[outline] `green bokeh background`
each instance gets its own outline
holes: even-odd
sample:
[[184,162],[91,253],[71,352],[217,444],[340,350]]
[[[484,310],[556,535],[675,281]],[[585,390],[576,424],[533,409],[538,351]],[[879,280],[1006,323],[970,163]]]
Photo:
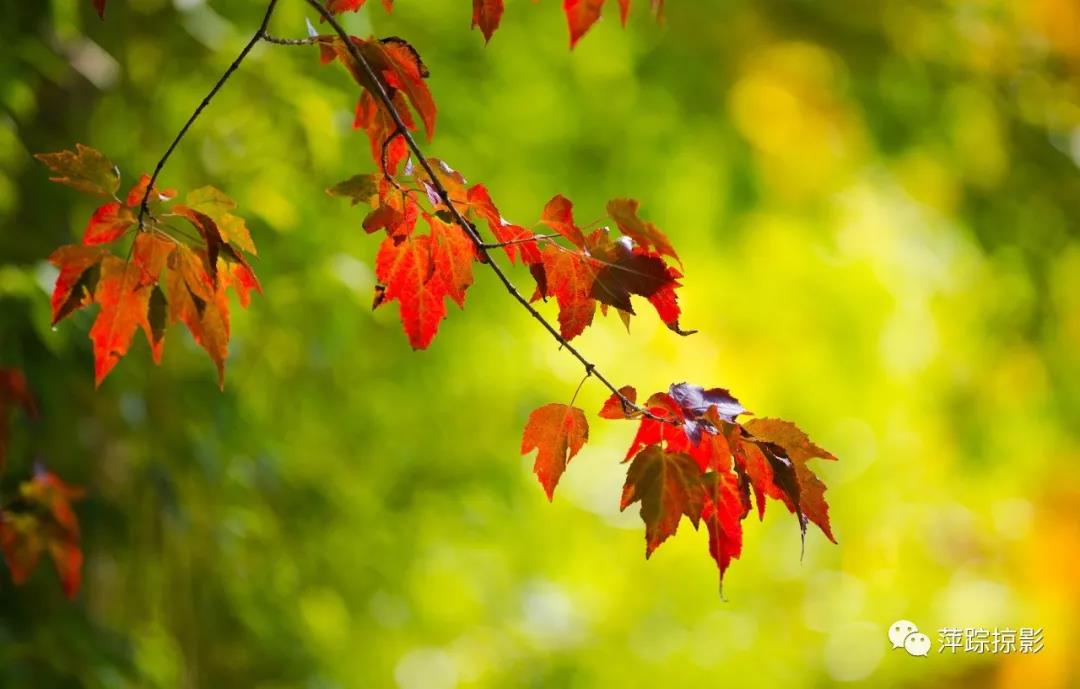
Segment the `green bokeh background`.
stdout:
[[[94,201],[54,184],[30,154],[85,143],[107,152],[130,182],[149,168],[258,23],[264,4],[255,0],[112,0],[103,24],[84,0],[0,1],[0,365],[25,369],[43,410],[36,424],[14,415],[14,443],[4,486],[10,492],[38,460],[90,492],[79,508],[87,557],[80,597],[68,603],[47,565],[20,589],[0,580],[0,687],[27,688],[451,689],[455,687],[1079,687],[1080,631],[1080,7],[1072,0],[724,0],[669,0],[661,27],[639,0],[626,30],[610,14],[571,53],[559,3],[513,0],[490,46],[470,26],[468,0],[400,0],[391,16],[376,4],[344,19],[353,34],[403,35],[425,56],[440,114],[431,152],[489,188],[507,217],[530,225],[553,194],[570,195],[582,221],[601,216],[606,198],[633,195],[685,258],[684,325],[702,332],[682,340],[643,309],[628,335],[609,317],[579,341],[612,380],[650,392],[682,380],[729,387],[752,411],[793,419],[842,461],[822,465],[838,546],[811,532],[802,559],[797,524],[780,506],[746,525],[746,553],[728,572],[722,601],[703,533],[684,527],[646,563],[639,519],[616,509],[631,426],[598,420],[550,505],[516,449],[529,410],[570,397],[582,373],[485,270],[427,352],[411,352],[392,308],[370,311],[375,240],[360,229],[361,212],[322,193],[333,182],[373,168],[365,138],[349,129],[357,90],[341,68],[320,66],[314,49],[260,45],[184,141],[162,177],[168,187],[221,186],[239,201],[261,251],[256,266],[266,294],[236,313],[225,391],[218,392],[212,364],[179,329],[169,335],[163,366],[154,368],[142,337],[101,388],[94,391],[87,312],[49,328],[50,251],[79,237]],[[1044,628],[1045,649],[1037,655],[938,654],[941,627]],[[890,650],[884,631],[898,617],[915,621],[936,643],[927,659]],[[281,0],[274,33],[305,36],[305,3]],[[592,414],[606,391],[590,381],[577,399]]]

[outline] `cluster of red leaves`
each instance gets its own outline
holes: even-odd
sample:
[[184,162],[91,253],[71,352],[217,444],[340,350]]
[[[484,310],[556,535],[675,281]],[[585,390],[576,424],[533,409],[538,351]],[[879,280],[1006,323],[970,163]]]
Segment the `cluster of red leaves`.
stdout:
[[73,599],[80,587],[83,556],[80,544],[79,521],[70,503],[84,496],[82,490],[67,484],[50,472],[39,469],[32,480],[21,483],[18,497],[6,504],[0,512],[0,548],[16,585],[23,585],[35,568],[43,551],[47,551],[53,560],[65,594]]
[[[47,549],[54,562],[65,592],[70,597],[74,597],[79,587],[82,558],[78,521],[70,503],[83,495],[81,490],[66,484],[53,474],[38,468],[33,479],[22,483],[17,496],[0,506],[0,550],[16,584],[22,585],[34,570],[42,552]],[[10,412],[14,406],[21,407],[28,416],[36,418],[37,408],[24,374],[18,369],[0,368],[0,475],[5,471]]]
[[[648,415],[627,407],[623,398],[636,405],[636,390],[627,386],[608,399],[599,414],[602,418],[639,420],[638,431],[624,460],[630,462],[621,500],[621,509],[640,502],[640,514],[646,526],[646,557],[675,532],[684,515],[696,529],[704,521],[708,534],[709,551],[716,563],[722,578],[731,561],[740,555],[743,541],[742,522],[755,504],[760,519],[764,516],[766,497],[782,502],[797,518],[804,538],[807,524],[813,522],[834,543],[824,496],[825,486],[806,464],[813,458],[833,460],[834,456],[816,445],[792,423],[780,419],[756,418],[741,423],[737,418],[749,414],[726,389],[710,389],[684,383],[672,385],[667,393],[653,394],[642,407]],[[549,404],[534,411],[526,424],[522,444],[522,455],[538,449],[533,469],[550,499],[565,468],[587,441],[589,429],[583,410],[567,405]]]
[[[466,291],[473,281],[472,264],[478,257],[475,243],[460,226],[448,221],[445,212],[424,210],[416,188],[406,188],[384,176],[371,174],[355,176],[327,190],[331,195],[350,197],[353,203],[365,202],[372,206],[363,223],[364,229],[370,233],[382,230],[386,235],[379,247],[375,261],[375,272],[378,282],[374,303],[375,308],[393,301],[399,302],[401,322],[413,348],[424,349],[430,344],[447,312],[444,299],[449,298],[463,308]],[[425,222],[428,232],[415,231],[421,217]]]
[[[487,260],[485,249],[501,245],[512,264],[520,259],[537,282],[533,300],[552,298],[557,304],[560,335],[568,342],[592,324],[598,305],[602,313],[613,307],[626,323],[634,312],[631,295],[647,298],[670,329],[681,334],[677,293],[680,277],[678,254],[664,233],[638,215],[639,203],[630,199],[612,199],[606,209],[620,236],[605,227],[589,231],[576,224],[571,201],[558,195],[544,207],[539,221],[554,232],[543,236],[505,219],[483,184],[469,185],[461,175],[439,159],[429,159],[426,166],[415,165],[393,118],[379,106],[370,79],[341,40],[320,36],[324,62],[339,59],[363,89],[355,125],[366,133],[379,173],[357,175],[328,189],[328,193],[371,206],[362,224],[366,232],[385,232],[375,261],[376,305],[399,301],[401,322],[413,348],[428,347],[447,313],[447,297],[461,307],[473,278],[473,262]],[[683,514],[696,526],[705,520],[711,552],[722,574],[742,549],[741,523],[751,509],[751,491],[763,516],[765,496],[780,500],[798,517],[803,530],[809,520],[819,525],[831,539],[822,485],[804,464],[812,456],[832,458],[787,422],[766,419],[740,424],[735,418],[746,411],[727,393],[682,384],[649,399],[643,409],[623,411],[623,399],[617,396],[604,407],[603,417],[639,418],[642,426],[627,458],[631,460],[622,507],[639,502],[646,527],[647,555],[676,530]],[[537,451],[534,469],[550,499],[566,465],[589,439],[585,413],[571,406],[551,403],[533,412],[525,429],[521,452]],[[428,74],[415,50],[399,39],[365,41],[352,37],[351,42],[369,62],[409,130],[416,131],[406,106],[410,104],[432,132],[435,110],[423,81]],[[485,224],[497,244],[480,245],[479,225]],[[633,403],[637,393],[627,387],[622,394]],[[428,231],[416,230],[421,218]]]
[[[379,173],[357,175],[328,189],[327,193],[371,206],[362,224],[366,232],[385,232],[375,261],[376,305],[399,301],[401,322],[414,349],[428,347],[447,313],[446,298],[463,307],[466,291],[473,282],[473,262],[489,260],[486,249],[501,245],[510,261],[526,264],[537,285],[532,301],[550,298],[557,303],[560,336],[567,342],[583,332],[599,310],[615,309],[626,324],[634,312],[631,295],[647,298],[670,329],[681,334],[677,293],[681,276],[678,254],[662,230],[639,217],[639,203],[630,199],[612,199],[606,209],[620,236],[605,228],[586,231],[575,222],[572,202],[558,195],[544,207],[539,221],[554,232],[543,236],[505,219],[483,184],[469,185],[459,173],[437,158],[417,167],[394,118],[382,108],[369,73],[356,63],[347,43],[329,36],[318,38],[324,62],[340,60],[363,90],[354,125],[366,133]],[[622,507],[639,502],[646,526],[647,556],[676,530],[683,514],[696,526],[706,521],[710,550],[722,574],[742,549],[742,521],[750,511],[752,491],[762,516],[766,496],[782,501],[798,518],[804,533],[808,520],[818,524],[831,539],[822,485],[804,464],[813,456],[832,458],[788,422],[766,419],[740,424],[735,418],[746,411],[727,392],[680,384],[650,398],[643,409],[624,407],[624,400],[636,405],[636,392],[627,387],[604,406],[602,417],[640,419],[641,426],[626,460],[630,462]],[[366,40],[351,37],[350,42],[368,63],[409,131],[417,130],[406,106],[411,105],[432,133],[436,108],[423,81],[429,74],[415,50],[401,39]],[[522,454],[537,450],[534,469],[550,499],[568,462],[588,441],[588,425],[583,411],[571,406],[551,403],[532,412],[524,432]],[[479,226],[484,222],[497,244],[482,244]],[[416,229],[422,218],[428,231]]]
[[613,307],[627,325],[634,312],[629,296],[636,295],[647,299],[670,329],[681,334],[688,334],[679,327],[680,310],[676,292],[681,274],[667,259],[678,261],[678,256],[663,233],[652,224],[642,220],[637,216],[638,202],[631,199],[614,199],[607,204],[608,214],[623,234],[614,240],[606,227],[587,234],[574,223],[571,201],[557,195],[544,208],[541,221],[570,243],[573,248],[568,249],[554,242],[545,243],[540,260],[530,264],[530,270],[538,285],[533,299],[552,297],[558,303],[560,332],[568,341],[580,334],[592,323],[598,303],[603,314]]
[[[416,131],[417,127],[406,104],[414,108],[422,123],[429,139],[434,135],[436,106],[425,81],[429,74],[417,51],[406,41],[395,37],[366,40],[350,36],[353,46],[373,70],[379,81],[379,86],[388,95],[409,131]],[[364,130],[370,140],[373,157],[385,174],[393,177],[409,154],[405,140],[389,113],[380,104],[376,87],[365,70],[352,58],[348,47],[338,36],[318,36],[321,60],[325,64],[339,59],[362,89],[356,109],[354,128]]]
[[[569,31],[571,49],[601,17],[606,0],[563,0],[563,8]],[[472,0],[472,28],[479,27],[486,41],[490,41],[500,24],[505,7],[504,0]],[[328,11],[335,14],[358,11],[365,5],[367,0],[327,0],[325,6]],[[622,24],[626,24],[632,0],[617,0]],[[106,0],[91,0],[98,16],[104,19]],[[658,18],[662,18],[664,0],[651,0],[653,12]],[[382,0],[382,5],[388,13],[393,10],[393,0]]]
[[[501,246],[510,261],[526,264],[537,285],[531,301],[552,298],[557,304],[561,339],[571,341],[592,323],[598,306],[603,314],[613,307],[627,325],[634,312],[631,295],[648,299],[668,327],[680,335],[678,295],[681,261],[664,233],[639,217],[637,201],[615,198],[606,209],[621,236],[613,237],[610,229],[579,227],[570,200],[558,195],[545,206],[539,221],[555,232],[544,236],[504,219],[484,185],[472,185],[443,161],[427,159],[417,169],[406,138],[422,123],[429,140],[435,129],[436,106],[425,81],[430,74],[416,50],[402,38],[368,39],[315,36],[323,63],[340,61],[362,89],[353,125],[366,133],[379,173],[357,175],[330,188],[327,193],[371,206],[362,224],[366,232],[385,232],[375,260],[377,283],[374,307],[397,300],[404,329],[414,349],[427,348],[446,314],[447,298],[463,308],[475,263],[488,261],[487,249]],[[184,322],[222,370],[229,325],[224,288],[234,286],[244,304],[258,284],[238,249],[255,253],[243,221],[227,212],[236,205],[215,189],[203,188],[162,214],[159,207],[175,195],[151,190],[155,205],[148,226],[139,228],[126,263],[97,247],[118,240],[137,224],[136,212],[149,181],[145,176],[122,204],[115,196],[120,181],[114,166],[97,152],[80,146],[77,151],[38,156],[58,174],[53,179],[81,190],[115,198],[95,211],[81,246],[62,247],[51,259],[61,270],[53,297],[54,322],[92,302],[103,306],[92,331],[99,383],[128,347],[135,330],[142,327],[158,360],[166,319]],[[781,502],[797,517],[803,537],[811,521],[832,541],[824,485],[806,465],[812,458],[835,459],[790,422],[774,419],[737,420],[748,412],[726,391],[680,383],[638,405],[634,388],[623,388],[603,405],[601,418],[639,420],[638,431],[624,461],[630,462],[620,508],[638,503],[646,529],[646,557],[676,531],[684,515],[696,529],[703,520],[721,577],[742,549],[742,523],[755,503],[762,518],[767,497]],[[550,500],[567,465],[589,439],[585,412],[570,405],[548,404],[531,413],[522,438],[522,455],[536,450],[534,470]],[[38,499],[61,535],[47,542],[67,585],[72,560],[82,559],[67,502],[76,495],[47,474],[27,486],[26,495],[49,495]],[[600,17],[606,0],[563,0],[572,48]],[[5,513],[0,536],[17,581],[44,546],[28,547]],[[489,41],[502,19],[504,0],[474,0],[472,21]],[[169,234],[159,217],[182,217],[195,227],[203,242],[193,248]],[[329,13],[358,11],[366,0],[326,0]],[[485,244],[477,226],[484,222],[497,243]],[[617,0],[623,24],[627,20],[631,0]],[[651,0],[655,14],[661,15],[663,0]],[[101,15],[105,0],[94,0]],[[383,107],[384,94],[395,113]],[[358,52],[371,71],[353,57]],[[415,229],[422,218],[428,231]],[[382,0],[388,12],[393,0]]]
[[[537,282],[532,301],[551,298],[558,304],[561,336],[570,341],[592,323],[598,304],[603,313],[613,307],[627,324],[634,311],[630,295],[648,298],[669,328],[685,335],[678,323],[680,313],[676,293],[682,273],[673,264],[679,257],[660,229],[638,217],[638,202],[627,199],[611,200],[607,212],[622,235],[616,239],[606,227],[587,232],[575,223],[571,201],[558,195],[545,206],[540,221],[555,232],[544,236],[504,219],[484,184],[468,185],[463,176],[441,160],[428,159],[437,180],[410,159],[408,147],[392,116],[380,105],[370,76],[353,58],[347,45],[337,37],[319,36],[322,62],[340,61],[362,88],[354,126],[364,131],[380,173],[355,176],[328,189],[328,193],[372,206],[362,225],[370,233],[382,230],[386,234],[374,262],[378,283],[375,305],[399,301],[402,324],[414,349],[427,348],[447,314],[446,297],[463,308],[466,290],[473,283],[472,263],[485,260],[480,248],[479,224],[485,223],[496,244],[504,249],[511,263],[521,259]],[[362,40],[351,36],[352,45],[370,65],[408,130],[416,130],[407,105],[415,110],[430,137],[434,129],[436,109],[425,81],[429,74],[416,50],[399,38]],[[422,218],[429,231],[414,231]],[[468,229],[456,221],[455,212],[467,221]]]
[[[572,49],[581,37],[600,19],[606,0],[562,0],[570,34],[570,44]],[[618,0],[621,22],[625,27],[628,17],[631,4],[630,0]],[[652,10],[658,19],[662,19],[664,0],[651,0]]]
[[[90,333],[94,348],[96,381],[99,385],[128,350],[135,331],[141,329],[149,342],[155,362],[160,362],[167,325],[182,322],[216,364],[221,385],[224,380],[224,368],[230,331],[227,287],[233,288],[246,308],[251,290],[262,290],[242,252],[256,253],[245,221],[231,212],[237,204],[214,187],[203,187],[188,193],[184,204],[165,205],[177,196],[175,191],[151,189],[145,223],[139,228],[138,212],[150,178],[144,174],[122,201],[116,194],[121,184],[117,167],[98,151],[78,144],[76,150],[36,155],[53,173],[51,180],[94,195],[112,199],[96,209],[86,227],[82,243],[60,247],[49,258],[59,271],[52,296],[52,319],[54,324],[80,309],[95,303],[101,307]],[[179,218],[194,227],[198,240],[182,233],[169,222]],[[125,249],[126,260],[106,249],[103,245],[123,243],[133,234]]]
[[[606,0],[563,0],[563,8],[569,29],[571,49],[601,17]],[[473,0],[472,28],[479,27],[486,41],[490,40],[500,24],[505,7],[504,0]],[[336,14],[348,11],[358,11],[366,4],[366,0],[329,0],[326,5],[329,11]],[[631,0],[617,0],[622,24],[625,25],[630,11]],[[662,15],[664,0],[651,0],[653,11],[659,19]],[[388,12],[392,10],[392,0],[383,0],[383,5]]]
[[[357,11],[365,5],[366,0],[327,0],[325,7],[332,13],[336,14],[349,11]],[[382,0],[382,3],[387,12],[392,11],[393,5],[393,0]]]
[[[328,189],[328,193],[372,206],[362,224],[367,233],[383,230],[386,235],[376,255],[375,273],[378,280],[375,307],[390,301],[400,302],[402,323],[414,349],[428,347],[446,313],[444,296],[463,308],[467,288],[473,283],[472,263],[482,260],[475,240],[478,224],[483,220],[512,263],[519,259],[528,266],[537,284],[533,301],[551,297],[558,304],[561,335],[570,341],[592,323],[598,305],[604,314],[612,306],[627,323],[634,310],[629,297],[634,294],[649,299],[668,327],[682,334],[676,291],[681,275],[655,248],[642,228],[650,228],[664,249],[674,255],[657,229],[631,215],[637,225],[617,223],[626,234],[614,241],[605,227],[586,235],[573,223],[570,202],[560,196],[550,201],[542,220],[570,242],[569,247],[559,243],[554,235],[538,235],[503,218],[483,184],[468,186],[463,177],[437,158],[429,160],[448,196],[449,204],[438,195],[424,172],[407,167],[404,174],[394,179],[374,174],[357,175]],[[636,210],[636,202],[619,199],[608,204],[614,219],[627,209]],[[471,235],[452,219],[449,203],[470,222]],[[421,218],[430,230],[423,234],[414,231]]]

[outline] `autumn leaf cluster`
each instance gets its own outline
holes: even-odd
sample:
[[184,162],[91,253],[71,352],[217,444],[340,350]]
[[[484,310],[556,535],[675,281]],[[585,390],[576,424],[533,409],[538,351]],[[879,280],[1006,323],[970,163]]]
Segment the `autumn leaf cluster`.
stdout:
[[255,248],[244,220],[232,213],[236,204],[220,190],[206,186],[187,193],[184,204],[174,202],[176,191],[150,188],[150,178],[144,174],[122,200],[116,195],[120,187],[119,169],[100,152],[78,144],[75,150],[36,155],[53,173],[51,180],[108,200],[93,212],[84,230],[81,244],[62,245],[49,259],[59,271],[51,298],[53,325],[83,308],[96,305],[100,308],[89,334],[93,343],[96,381],[99,385],[128,350],[136,330],[143,330],[155,361],[160,363],[167,326],[182,322],[215,363],[222,384],[230,330],[227,288],[232,288],[246,307],[252,290],[262,290],[243,253],[255,254]]
[[[374,253],[374,309],[396,302],[404,333],[414,350],[430,347],[451,304],[464,308],[476,266],[490,267],[509,292],[585,369],[585,380],[595,377],[613,393],[598,414],[605,419],[632,420],[639,425],[624,460],[628,465],[620,508],[637,505],[645,527],[646,557],[676,532],[684,516],[696,530],[704,521],[710,553],[722,576],[743,550],[743,522],[754,509],[763,518],[767,500],[779,501],[795,516],[803,537],[811,522],[833,541],[824,486],[807,463],[812,459],[836,459],[789,421],[752,416],[727,390],[680,383],[639,403],[634,387],[615,388],[572,344],[600,315],[616,314],[626,327],[645,301],[672,333],[686,337],[678,294],[684,278],[682,259],[666,234],[641,215],[637,199],[612,198],[601,221],[580,225],[572,201],[558,193],[542,207],[534,224],[520,224],[504,217],[486,184],[470,182],[444,160],[425,156],[415,140],[421,131],[429,142],[435,133],[438,111],[428,83],[431,74],[417,50],[405,39],[348,36],[334,15],[361,9],[365,0],[308,1],[334,32],[285,43],[316,45],[322,65],[340,64],[360,89],[352,127],[364,135],[375,171],[362,171],[326,190],[366,209],[359,227],[381,237]],[[222,382],[230,332],[228,288],[247,306],[251,290],[262,291],[247,258],[257,253],[250,233],[231,198],[211,186],[191,190],[180,203],[174,190],[158,190],[146,174],[121,199],[119,171],[101,152],[79,145],[75,150],[39,155],[57,182],[106,200],[91,215],[80,243],[62,247],[49,258],[59,271],[52,297],[53,323],[94,304],[99,308],[90,332],[98,384],[128,351],[137,330],[144,332],[155,361],[160,361],[167,327],[181,322],[214,362]],[[70,570],[78,534],[66,504],[78,494],[50,475],[26,484],[24,499],[50,536],[31,548],[23,517],[4,519],[4,549],[17,580],[43,549],[51,550],[63,577]],[[582,450],[589,438],[587,415],[572,402],[546,404],[530,414],[522,437],[521,454],[536,453],[533,469],[550,500],[570,460]],[[563,0],[572,47],[601,16],[606,0]],[[473,23],[489,40],[502,19],[503,0],[474,0]],[[534,285],[530,296],[520,293],[499,263],[501,255],[527,273]],[[276,3],[270,2],[263,24],[243,53],[262,38]],[[542,314],[540,302],[549,302],[557,313],[557,327]],[[631,1],[617,0],[621,20],[626,23]],[[653,0],[653,10],[660,15],[663,0]],[[97,0],[94,7],[103,15],[105,0]]]
[[[726,390],[680,383],[649,397],[639,411],[630,406],[637,403],[636,389],[626,386],[607,400],[598,414],[601,418],[638,421],[637,431],[623,461],[629,463],[620,505],[623,510],[638,502],[645,527],[646,557],[676,532],[684,516],[696,530],[703,521],[707,529],[709,550],[722,577],[732,561],[741,555],[743,542],[742,523],[755,505],[760,519],[764,517],[767,498],[780,502],[796,517],[804,539],[808,523],[814,523],[833,542],[824,485],[807,464],[814,457],[833,461],[836,457],[811,442],[807,435],[791,422],[761,417],[740,421],[750,413]],[[536,451],[534,471],[550,500],[569,462],[588,441],[589,427],[584,410],[568,405],[551,403],[532,412],[522,437],[522,455]]]
[[[602,16],[605,5],[617,3],[621,22],[625,25],[631,8],[631,0],[614,0],[610,4],[605,0],[563,0],[563,8],[569,31],[571,48],[575,45]],[[500,24],[505,8],[505,0],[472,0],[472,27],[480,29],[486,40],[490,41]],[[329,0],[326,5],[327,9],[334,13],[357,11],[366,4],[366,0]],[[664,0],[651,0],[653,11],[658,17],[662,16]],[[392,10],[394,0],[382,0],[382,4],[388,12]],[[101,3],[105,0],[94,0]]]
[[83,490],[68,485],[51,472],[39,470],[32,479],[21,484],[17,498],[6,504],[0,512],[0,547],[14,583],[18,585],[25,583],[36,568],[42,554],[47,552],[54,564],[65,594],[73,599],[80,587],[83,556],[80,544],[79,523],[71,503],[83,496]]
[[[81,581],[82,553],[78,520],[71,503],[83,496],[82,489],[67,484],[54,474],[38,465],[31,479],[20,483],[15,496],[0,496],[0,552],[15,584],[20,585],[27,581],[45,552],[51,557],[65,593],[71,599],[77,594]],[[0,372],[0,476],[6,471],[10,417],[15,409],[20,409],[29,419],[37,418],[37,406],[23,371],[4,367]]]
[[[569,31],[571,48],[575,45],[602,16],[606,0],[563,0],[563,8]],[[486,41],[490,41],[500,24],[505,8],[505,0],[472,0],[472,27],[480,29]],[[328,11],[334,14],[358,11],[365,6],[367,0],[326,0],[325,6]],[[625,26],[630,12],[631,0],[615,0],[618,5],[620,20]],[[96,13],[104,20],[106,0],[92,0]],[[664,0],[651,0],[652,10],[658,18],[662,17]],[[382,5],[388,13],[393,10],[393,0],[381,0]]]
[[[553,300],[558,308],[558,337],[565,346],[592,324],[596,314],[614,310],[627,325],[636,312],[631,296],[647,300],[670,330],[683,336],[677,292],[682,278],[680,256],[665,233],[641,217],[636,199],[613,199],[606,207],[610,227],[583,228],[576,222],[572,201],[558,194],[541,210],[539,223],[552,231],[544,235],[504,218],[484,184],[471,185],[442,159],[413,160],[405,133],[418,131],[410,106],[430,137],[435,127],[435,106],[424,83],[430,73],[415,50],[400,38],[379,40],[320,36],[322,62],[341,61],[362,90],[353,126],[367,135],[377,172],[356,175],[328,189],[329,193],[370,207],[362,223],[364,231],[385,233],[375,258],[376,307],[397,300],[403,327],[414,349],[428,347],[447,313],[446,299],[463,307],[475,263],[494,260],[488,250],[502,247],[509,262],[525,264],[536,285],[530,301]],[[767,497],[780,502],[796,517],[804,538],[808,523],[814,523],[833,541],[823,484],[806,464],[812,458],[835,459],[790,422],[774,419],[739,420],[748,413],[727,391],[680,383],[638,405],[636,391],[629,386],[614,392],[601,412],[603,418],[635,419],[640,425],[625,460],[629,463],[621,507],[638,503],[646,531],[646,556],[674,533],[684,515],[696,529],[704,521],[710,549],[721,576],[742,550],[742,523],[755,504],[762,518]],[[583,410],[554,402],[531,413],[522,438],[521,453],[536,452],[534,470],[550,500],[567,464],[588,441],[589,427]],[[379,91],[394,107],[379,108]],[[371,66],[370,73],[359,64],[358,54]],[[428,231],[415,229],[422,218]]]
[[[542,209],[539,222],[554,231],[543,235],[504,218],[485,185],[472,184],[443,160],[429,158],[423,166],[412,159],[398,121],[379,104],[378,91],[383,90],[408,132],[417,131],[417,117],[430,138],[436,124],[436,108],[425,82],[430,73],[415,49],[401,38],[366,40],[350,36],[351,47],[371,66],[378,83],[358,64],[349,47],[337,36],[319,36],[322,62],[340,61],[361,88],[353,127],[366,135],[378,172],[359,174],[332,186],[327,193],[371,206],[361,225],[368,233],[385,233],[374,263],[379,284],[374,306],[398,301],[403,327],[414,349],[428,347],[447,313],[446,300],[464,306],[466,290],[474,282],[473,264],[487,260],[487,248],[502,248],[510,261],[527,265],[536,285],[531,301],[553,299],[557,305],[560,335],[568,341],[578,336],[591,324],[597,311],[615,310],[626,323],[635,312],[631,295],[648,299],[668,327],[680,333],[677,291],[680,277],[677,254],[662,231],[638,217],[638,201],[617,198],[608,204],[608,215],[622,235],[616,237],[607,226],[589,230],[575,223],[572,202],[559,194]],[[491,243],[485,243],[479,230],[486,225]],[[427,232],[415,230],[422,219]]]

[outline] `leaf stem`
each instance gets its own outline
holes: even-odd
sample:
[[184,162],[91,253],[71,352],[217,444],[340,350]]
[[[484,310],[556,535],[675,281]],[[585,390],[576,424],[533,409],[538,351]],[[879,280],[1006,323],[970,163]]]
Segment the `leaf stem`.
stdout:
[[405,124],[384,87],[382,81],[369,63],[359,51],[334,15],[316,0],[305,0],[333,29],[343,43],[350,56],[363,71],[372,87],[372,91],[384,109],[391,118],[413,154],[430,179],[431,183],[456,223],[474,243],[484,263],[490,267],[512,297],[567,351],[583,365],[587,376],[594,376],[603,384],[628,408],[632,409],[653,420],[669,423],[667,419],[655,415],[631,401],[613,384],[538,311],[517,289],[500,266],[489,256],[483,240],[472,225],[451,201],[447,191]]
[[278,0],[270,0],[261,23],[256,31],[243,48],[239,54],[226,70],[199,104],[174,139],[166,151],[157,163],[143,196],[140,206],[138,217],[138,227],[141,232],[144,228],[144,218],[149,212],[149,198],[157,179],[169,158],[197,119],[251,51],[255,44],[267,37],[266,30],[273,13],[277,4]]
[[587,371],[581,380],[576,388],[574,393],[570,401],[569,406],[573,407],[577,397],[581,390],[584,384],[591,376],[593,372]]

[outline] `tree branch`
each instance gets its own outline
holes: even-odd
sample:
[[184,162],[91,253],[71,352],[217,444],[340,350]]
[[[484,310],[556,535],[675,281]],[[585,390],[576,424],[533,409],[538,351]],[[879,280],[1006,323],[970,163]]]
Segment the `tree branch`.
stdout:
[[472,240],[484,263],[491,268],[509,293],[535,319],[544,327],[559,344],[583,365],[587,377],[594,376],[622,402],[624,408],[659,422],[669,422],[634,403],[597,370],[596,366],[587,359],[519,292],[503,270],[488,253],[485,243],[475,229],[452,202],[447,191],[405,124],[385,89],[379,76],[355,46],[347,33],[333,15],[317,0],[305,0],[334,30],[343,43],[350,56],[363,71],[373,88],[373,92],[404,138],[409,148],[430,179],[431,183],[456,223]]
[[207,95],[203,99],[178,133],[164,154],[157,163],[143,196],[140,206],[138,217],[138,227],[141,232],[144,226],[144,218],[149,212],[148,204],[150,195],[157,179],[169,158],[191,127],[218,92],[245,59],[256,43],[267,37],[266,30],[278,0],[270,0],[260,26],[225,72],[218,80]]

